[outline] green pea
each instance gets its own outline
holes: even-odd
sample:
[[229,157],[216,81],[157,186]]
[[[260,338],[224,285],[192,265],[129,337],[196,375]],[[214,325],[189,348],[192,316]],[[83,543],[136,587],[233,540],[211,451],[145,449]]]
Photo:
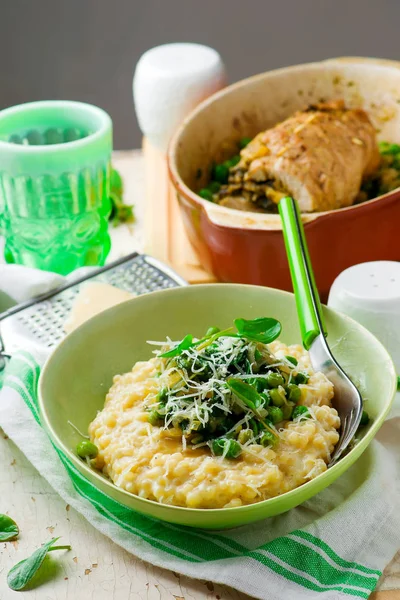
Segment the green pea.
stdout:
[[283,412],[280,407],[275,406],[271,406],[269,409],[269,415],[268,415],[270,419],[274,425],[284,420],[283,414]]
[[266,381],[269,387],[272,388],[276,388],[285,383],[285,381],[282,375],[281,374],[270,371],[266,377]]
[[225,458],[235,459],[240,455],[242,451],[241,446],[236,440],[225,438],[218,438],[212,442],[212,451],[214,455],[219,456],[225,453]]
[[262,436],[260,440],[260,444],[265,447],[271,446],[271,447],[275,446],[278,441],[277,437],[267,430]]
[[213,201],[213,195],[212,191],[208,188],[204,188],[199,191],[199,196],[208,201]]
[[240,431],[238,436],[238,440],[240,444],[244,444],[249,441],[253,438],[253,432],[249,429],[245,429]]
[[269,394],[271,398],[272,404],[276,407],[280,407],[285,404],[285,395],[283,391],[277,388],[274,388],[269,391]]
[[217,327],[211,327],[207,330],[206,335],[206,337],[211,336],[215,334],[220,332],[220,329]]
[[235,166],[239,163],[241,158],[240,155],[236,155],[234,156],[223,163],[225,165],[229,168],[231,168]]
[[293,412],[294,406],[295,405],[291,402],[287,402],[286,404],[282,406],[282,408],[283,416],[285,420],[289,420],[291,417]]
[[286,360],[287,360],[295,366],[299,365],[298,364],[298,362],[296,358],[295,357],[290,355],[287,355],[285,356]]
[[302,372],[300,372],[295,375],[294,380],[297,385],[301,384],[305,384],[308,382],[309,378],[309,377],[306,373]]
[[154,426],[159,425],[162,419],[162,415],[156,410],[154,409],[150,411],[148,415],[148,422],[152,425]]
[[218,193],[220,191],[221,185],[218,181],[211,181],[208,186],[208,189],[214,194]]
[[218,164],[214,166],[212,178],[216,181],[221,184],[225,184],[228,182],[229,172],[229,167],[225,164]]
[[298,403],[301,398],[301,389],[295,384],[290,383],[292,384],[288,384],[287,388],[288,398],[291,401]]
[[76,451],[78,456],[82,458],[87,458],[87,457],[91,459],[95,458],[98,454],[98,449],[96,445],[91,442],[87,440],[84,440],[77,444]]
[[369,414],[366,412],[368,411],[363,410],[360,422],[360,426],[365,426],[369,423],[370,419]]
[[244,137],[239,140],[239,148],[242,149],[246,147],[252,140],[252,138],[250,137]]
[[294,409],[292,415],[292,419],[294,420],[299,417],[310,418],[310,414],[308,409],[306,406],[302,405],[297,405]]

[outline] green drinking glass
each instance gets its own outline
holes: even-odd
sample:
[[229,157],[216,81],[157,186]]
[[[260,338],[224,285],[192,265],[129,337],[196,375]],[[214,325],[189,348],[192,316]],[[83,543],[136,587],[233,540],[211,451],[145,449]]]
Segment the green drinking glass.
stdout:
[[110,238],[108,232],[108,219],[111,209],[109,194],[112,142],[112,122],[107,113],[97,107],[82,103],[67,101],[43,101],[20,105],[0,111],[0,232],[5,238],[5,260],[10,263],[17,263],[32,267],[56,272],[64,275],[81,266],[103,264],[110,249]]

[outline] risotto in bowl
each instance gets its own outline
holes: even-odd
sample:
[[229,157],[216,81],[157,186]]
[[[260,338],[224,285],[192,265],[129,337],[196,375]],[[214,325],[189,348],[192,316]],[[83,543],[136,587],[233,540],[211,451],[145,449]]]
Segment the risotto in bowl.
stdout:
[[157,292],[125,302],[91,319],[69,335],[50,357],[41,376],[39,388],[41,416],[52,438],[83,476],[107,495],[140,512],[172,522],[206,528],[230,527],[272,516],[296,506],[329,485],[359,457],[378,430],[390,406],[396,387],[394,368],[386,351],[370,333],[348,318],[325,308],[330,343],[336,358],[360,388],[368,414],[351,450],[332,467],[329,460],[339,438],[340,420],[336,410],[333,386],[322,373],[314,372],[300,341],[294,297],[286,292],[253,286],[231,285],[205,285]]

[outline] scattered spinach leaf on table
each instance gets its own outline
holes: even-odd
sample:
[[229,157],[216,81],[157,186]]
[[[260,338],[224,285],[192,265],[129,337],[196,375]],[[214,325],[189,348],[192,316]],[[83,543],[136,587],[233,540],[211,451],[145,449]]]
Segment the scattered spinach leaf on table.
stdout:
[[10,541],[14,539],[18,536],[19,532],[18,526],[14,520],[9,516],[4,514],[0,514],[0,542]]
[[41,566],[47,554],[52,551],[59,550],[69,550],[72,548],[68,545],[62,546],[54,546],[59,537],[50,540],[34,551],[32,555],[16,564],[9,572],[7,578],[7,583],[11,590],[18,591],[26,587]]

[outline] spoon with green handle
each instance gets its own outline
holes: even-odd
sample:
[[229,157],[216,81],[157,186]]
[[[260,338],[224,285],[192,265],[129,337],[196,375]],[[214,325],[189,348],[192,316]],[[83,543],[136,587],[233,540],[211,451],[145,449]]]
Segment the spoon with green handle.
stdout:
[[309,352],[311,363],[314,370],[324,373],[334,386],[334,406],[338,412],[341,422],[340,437],[332,456],[329,466],[335,463],[346,448],[353,437],[359,425],[362,413],[363,402],[359,391],[333,357],[326,341],[327,333],[322,309],[314,277],[299,209],[296,201],[290,197],[284,197],[279,204],[279,212],[282,220],[284,239],[294,291],[303,344]]

